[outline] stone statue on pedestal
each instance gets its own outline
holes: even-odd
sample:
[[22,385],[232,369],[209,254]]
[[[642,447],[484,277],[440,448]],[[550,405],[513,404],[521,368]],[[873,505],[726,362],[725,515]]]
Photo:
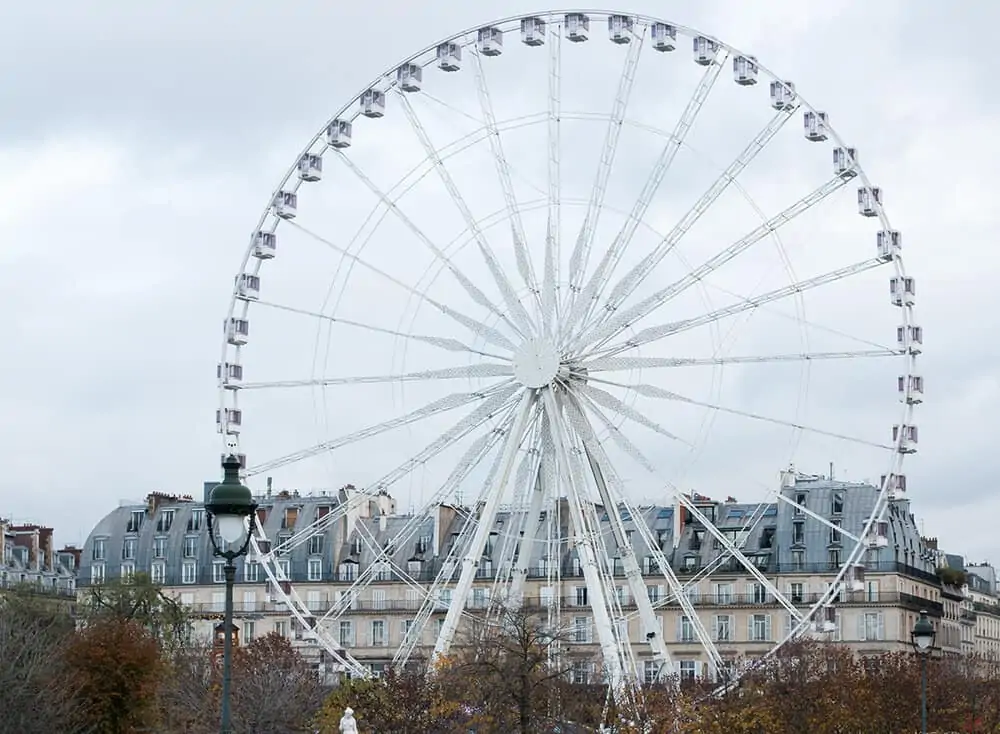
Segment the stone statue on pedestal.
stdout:
[[345,709],[345,710],[339,724],[339,730],[341,734],[358,734],[357,722],[354,717],[353,709],[349,707]]

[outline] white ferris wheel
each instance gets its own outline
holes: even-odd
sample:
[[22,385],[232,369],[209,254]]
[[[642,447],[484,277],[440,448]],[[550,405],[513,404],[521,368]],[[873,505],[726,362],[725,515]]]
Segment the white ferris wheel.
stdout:
[[[641,678],[640,658],[670,671],[671,651],[657,614],[671,604],[691,621],[709,673],[718,673],[724,658],[687,592],[724,567],[737,566],[762,586],[792,621],[768,649],[829,624],[838,589],[853,582],[867,550],[886,545],[885,508],[906,491],[901,460],[916,449],[913,410],[924,390],[916,365],[923,334],[914,320],[914,279],[904,270],[900,237],[883,210],[883,193],[860,168],[857,153],[790,81],[719,39],[677,24],[633,14],[559,11],[499,20],[434,43],[391,67],[344,104],[306,145],[273,191],[242,259],[225,324],[217,420],[227,453],[239,453],[249,482],[271,475],[304,491],[351,482],[360,489],[286,539],[255,539],[255,553],[293,615],[351,674],[367,674],[354,652],[331,632],[354,598],[387,577],[407,587],[414,617],[391,657],[402,664],[424,643],[445,654],[478,599],[513,600],[540,593],[555,624],[586,608],[610,684]],[[856,533],[846,535],[826,592],[805,606],[776,585],[745,542],[768,509],[784,502],[777,469],[834,459],[882,477]],[[307,603],[277,558],[342,523],[378,493],[394,495],[406,512],[386,524],[356,523],[354,545],[370,560],[325,611]],[[737,534],[709,512],[692,491],[753,496]],[[717,552],[687,569],[677,544],[681,515],[701,524]],[[429,552],[424,539],[439,532],[448,507],[452,536]]]

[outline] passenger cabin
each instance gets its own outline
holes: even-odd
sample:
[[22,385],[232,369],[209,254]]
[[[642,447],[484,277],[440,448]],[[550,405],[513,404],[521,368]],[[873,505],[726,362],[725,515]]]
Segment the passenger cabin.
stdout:
[[503,33],[499,28],[492,26],[479,28],[477,35],[477,48],[480,54],[484,56],[493,57],[501,55],[503,48]]
[[877,248],[878,258],[884,262],[888,262],[894,259],[899,253],[901,249],[902,243],[901,233],[896,230],[882,230],[877,233]]
[[520,23],[521,39],[522,43],[528,46],[534,47],[543,45],[545,41],[546,31],[546,24],[543,19],[536,17],[527,17],[522,19]]
[[920,354],[922,350],[922,327],[911,325],[897,326],[897,345],[903,351],[910,354]]
[[654,23],[651,29],[651,38],[654,49],[661,52],[667,52],[674,51],[676,47],[676,30],[673,26],[663,23]]
[[448,72],[453,72],[457,71],[461,68],[462,50],[461,46],[454,42],[446,42],[441,44],[437,47],[436,54],[438,66],[441,70]]
[[892,304],[898,306],[910,306],[914,305],[915,299],[915,281],[913,277],[892,277],[890,280],[890,292]]
[[697,36],[693,38],[693,49],[694,59],[697,64],[704,66],[710,65],[713,61],[716,55],[717,48],[715,43],[706,37],[702,36]]
[[237,296],[243,300],[258,300],[260,292],[260,280],[259,276],[249,273],[240,273],[236,278],[236,286]]
[[223,410],[216,410],[216,420],[220,433],[225,433],[234,435],[238,435],[240,431],[242,420],[242,410],[235,408],[226,408]]
[[301,180],[307,182],[315,182],[321,180],[322,176],[322,168],[323,160],[321,155],[310,153],[306,153],[301,158],[298,165],[298,173]]
[[398,68],[396,72],[397,84],[402,91],[410,93],[420,91],[422,84],[422,66],[412,63],[405,63]]
[[249,324],[248,320],[237,317],[231,317],[226,323],[226,330],[227,340],[230,345],[237,346],[242,346],[247,343],[249,331]]
[[264,260],[273,258],[276,253],[276,236],[275,232],[258,231],[254,234],[253,245],[253,253],[256,258]]
[[886,486],[892,499],[904,499],[907,491],[906,484],[906,476],[901,474],[891,474],[887,476],[882,474],[881,480],[882,486]]
[[374,89],[368,89],[360,96],[360,106],[361,114],[370,118],[379,118],[383,116],[385,111],[385,97],[384,92]]
[[858,189],[858,206],[860,214],[867,217],[874,217],[878,215],[879,210],[882,205],[882,197],[880,188],[864,186]]
[[297,214],[297,193],[283,190],[276,193],[273,204],[276,215],[283,219],[289,220],[294,218]]
[[349,120],[338,119],[333,121],[328,127],[326,132],[327,142],[331,147],[338,149],[342,149],[350,147],[352,140],[352,122]]
[[583,42],[589,39],[590,20],[588,15],[581,13],[568,13],[564,19],[564,25],[566,38],[572,42]]
[[916,452],[916,445],[918,442],[918,430],[916,425],[901,424],[903,425],[893,425],[892,432],[893,442],[897,444],[897,450],[903,454],[911,454]]
[[889,522],[882,520],[872,523],[865,540],[869,548],[876,549],[888,547]]
[[779,111],[791,111],[795,106],[795,97],[794,84],[789,81],[779,81],[775,80],[770,83],[770,96],[772,108]]
[[633,20],[630,16],[618,14],[608,16],[608,27],[609,37],[611,41],[617,44],[626,44],[631,41],[633,33]]
[[856,167],[858,159],[857,149],[850,147],[846,148],[842,147],[836,147],[833,151],[833,156],[834,174],[846,179],[851,178],[857,175]]
[[227,389],[236,389],[243,378],[243,368],[241,364],[230,362],[227,362],[217,365],[217,377]]
[[914,375],[907,375],[897,377],[899,398],[900,402],[912,405],[923,403],[924,385],[922,376]]
[[737,84],[743,86],[748,86],[755,85],[758,80],[758,69],[756,57],[739,55],[733,59],[733,69],[734,79]]
[[803,119],[804,125],[804,134],[807,140],[814,142],[820,142],[828,140],[828,116],[826,112],[816,112],[809,110],[804,113]]

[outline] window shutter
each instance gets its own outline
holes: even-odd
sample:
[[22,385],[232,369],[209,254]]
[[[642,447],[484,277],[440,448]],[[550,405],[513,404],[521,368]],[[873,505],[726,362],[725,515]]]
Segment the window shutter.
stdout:
[[717,641],[719,640],[720,617],[717,614],[713,619],[713,639]]
[[858,639],[861,641],[865,641],[865,617],[864,613],[858,615]]
[[772,631],[772,614],[767,614],[765,618],[765,636],[767,640],[773,640]]
[[748,624],[747,631],[747,640],[751,642],[754,638],[753,633],[754,629],[754,615],[749,615],[747,619]]

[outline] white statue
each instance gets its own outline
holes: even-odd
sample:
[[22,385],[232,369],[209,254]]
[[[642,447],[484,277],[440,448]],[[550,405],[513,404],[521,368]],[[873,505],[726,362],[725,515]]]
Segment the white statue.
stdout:
[[358,734],[357,722],[354,717],[353,709],[349,707],[345,709],[345,710],[339,724],[339,730],[341,734]]

